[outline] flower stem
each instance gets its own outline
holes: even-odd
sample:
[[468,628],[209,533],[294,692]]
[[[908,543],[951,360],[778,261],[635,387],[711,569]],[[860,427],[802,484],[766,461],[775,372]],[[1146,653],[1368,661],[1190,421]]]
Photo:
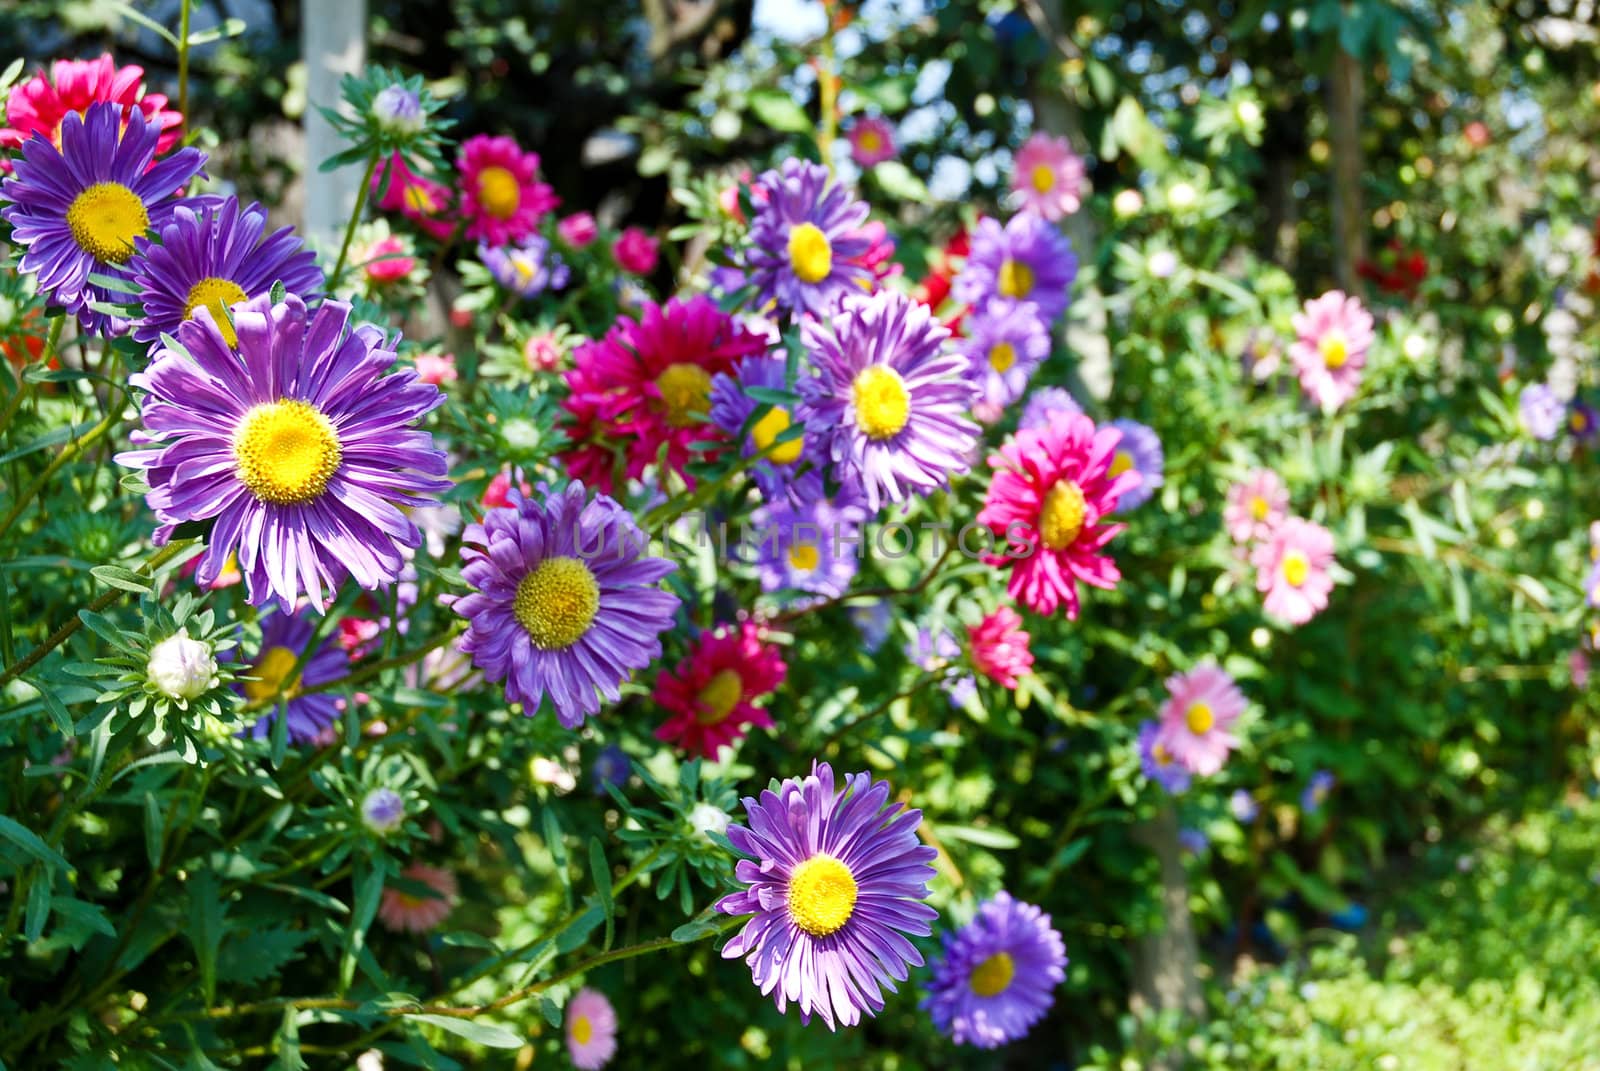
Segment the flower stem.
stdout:
[[60,469],[83,453],[85,449],[107,434],[120,417],[119,410],[114,409],[106,415],[104,419],[82,437],[71,442],[58,454],[33,482],[20,493],[12,507],[0,522],[0,536],[4,535],[18,519],[33,498]]
[[347,260],[354,233],[362,217],[368,193],[379,159],[379,154],[375,150],[370,156],[357,196],[353,210],[345,231],[339,255],[334,268],[329,276],[329,290],[335,288],[338,284]]
[[191,15],[191,0],[181,0],[177,66],[178,70],[178,108],[185,124],[190,124],[188,84],[190,25]]

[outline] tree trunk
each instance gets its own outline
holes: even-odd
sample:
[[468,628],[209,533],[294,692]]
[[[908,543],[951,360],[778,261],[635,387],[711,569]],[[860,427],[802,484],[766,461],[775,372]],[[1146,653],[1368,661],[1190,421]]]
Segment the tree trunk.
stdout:
[[302,42],[307,72],[307,106],[305,114],[305,232],[326,248],[336,248],[353,209],[365,167],[357,163],[326,173],[318,171],[321,162],[346,147],[317,109],[317,105],[336,109],[340,103],[339,82],[345,74],[360,74],[366,60],[366,0],[338,0],[334,2],[308,4],[303,14]]
[[1329,115],[1331,138],[1334,237],[1333,248],[1334,275],[1339,286],[1347,292],[1355,292],[1358,277],[1355,268],[1365,255],[1365,226],[1361,190],[1363,167],[1360,131],[1364,76],[1359,60],[1336,47],[1329,77]]

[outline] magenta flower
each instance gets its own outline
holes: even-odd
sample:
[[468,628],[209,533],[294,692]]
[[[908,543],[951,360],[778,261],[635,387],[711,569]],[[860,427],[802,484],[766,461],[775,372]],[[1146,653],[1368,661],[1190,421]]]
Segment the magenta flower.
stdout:
[[1078,582],[1109,590],[1121,578],[1115,562],[1101,550],[1126,525],[1101,523],[1116,509],[1121,495],[1137,486],[1142,477],[1133,468],[1114,476],[1109,472],[1122,433],[1111,427],[1099,428],[1085,415],[1058,413],[1049,424],[1021,432],[988,459],[995,472],[977,521],[989,527],[1003,553],[985,555],[986,563],[1010,568],[1009,594],[1039,614],[1050,615],[1065,603],[1068,619],[1076,619],[1079,608]]
[[621,270],[637,275],[647,275],[655,270],[659,259],[659,241],[651,237],[639,228],[630,227],[625,229],[612,247],[613,256]]
[[1264,610],[1271,616],[1293,625],[1304,624],[1326,607],[1333,582],[1327,570],[1334,560],[1334,538],[1325,527],[1292,516],[1284,521],[1253,552],[1251,562],[1258,569],[1257,589],[1265,595]]
[[461,212],[467,223],[464,237],[496,246],[523,240],[536,232],[539,221],[559,204],[559,199],[548,185],[538,180],[540,159],[537,153],[523,151],[512,138],[477,135],[463,143],[457,162],[461,180]]
[[1374,341],[1373,320],[1357,298],[1335,290],[1307,302],[1302,311],[1292,319],[1298,336],[1290,351],[1303,390],[1310,399],[1326,411],[1332,411],[1353,397],[1359,385],[1368,350]]
[[1030,672],[1034,659],[1029,648],[1030,636],[1022,627],[1022,619],[1011,607],[1002,607],[987,616],[977,625],[968,627],[969,650],[973,666],[980,673],[1008,689],[1015,690],[1021,677]]
[[1077,212],[1087,191],[1087,174],[1084,162],[1072,149],[1067,139],[1054,137],[1044,132],[1035,132],[1016,154],[1011,187],[1022,210],[1034,213],[1052,222]]
[[1284,518],[1289,502],[1289,492],[1281,478],[1271,469],[1260,469],[1253,472],[1242,482],[1232,485],[1227,492],[1224,514],[1224,523],[1230,537],[1235,543],[1244,544],[1267,539]]
[[1220,771],[1229,753],[1240,743],[1230,730],[1246,708],[1247,702],[1230,675],[1215,664],[1204,664],[1187,673],[1173,675],[1166,680],[1168,698],[1161,708],[1159,741],[1176,762],[1192,773],[1201,776],[1212,776]]
[[882,117],[863,117],[852,126],[847,135],[851,148],[852,159],[859,167],[868,168],[885,161],[894,159],[898,151],[894,138],[894,126]]
[[563,242],[575,249],[586,247],[598,238],[598,226],[594,216],[587,212],[577,212],[562,218],[557,225],[557,231]]

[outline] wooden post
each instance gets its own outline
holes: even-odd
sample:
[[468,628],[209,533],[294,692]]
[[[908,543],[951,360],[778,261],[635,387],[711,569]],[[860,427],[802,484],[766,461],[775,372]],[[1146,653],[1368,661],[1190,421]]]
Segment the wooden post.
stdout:
[[320,163],[345,147],[315,106],[338,108],[340,101],[339,83],[345,74],[359,74],[365,64],[366,0],[308,0],[303,8],[302,43],[307,72],[307,106],[305,114],[304,231],[325,249],[336,248],[354,205],[364,169],[360,164],[349,165],[331,172],[319,172]]
[[1334,224],[1333,261],[1335,279],[1340,288],[1353,294],[1359,281],[1356,269],[1366,252],[1366,222],[1363,214],[1361,185],[1364,170],[1360,134],[1364,74],[1359,60],[1336,46],[1329,76],[1329,121],[1330,125]]

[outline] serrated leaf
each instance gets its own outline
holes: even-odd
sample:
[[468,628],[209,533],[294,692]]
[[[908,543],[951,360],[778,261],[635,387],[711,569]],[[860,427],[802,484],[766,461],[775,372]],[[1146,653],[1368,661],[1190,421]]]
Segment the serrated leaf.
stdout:
[[270,928],[232,936],[224,945],[218,957],[217,972],[220,980],[248,985],[258,984],[277,975],[282,968],[299,957],[301,946],[315,938],[314,931]]

